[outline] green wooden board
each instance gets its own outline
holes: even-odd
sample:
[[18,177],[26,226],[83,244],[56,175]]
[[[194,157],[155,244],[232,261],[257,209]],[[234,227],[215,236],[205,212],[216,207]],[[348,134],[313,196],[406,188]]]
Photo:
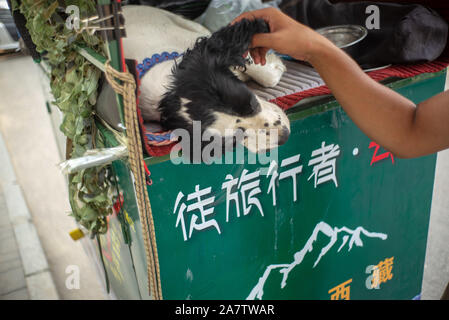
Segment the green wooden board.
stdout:
[[[249,164],[221,165],[175,165],[168,161],[147,160],[153,184],[148,188],[156,227],[163,293],[165,299],[244,299],[251,298],[274,299],[411,299],[420,294],[423,271],[436,159],[436,155],[406,160],[394,158],[381,148],[369,147],[373,142],[362,133],[335,102],[296,111],[290,115],[292,132],[288,143],[278,149],[279,160],[278,177],[272,181],[273,175],[265,175],[269,165]],[[121,191],[125,194],[125,209],[134,228],[130,249],[133,261],[127,256],[121,257],[126,269],[135,269],[140,294],[145,294],[147,280],[142,238],[129,172],[120,160],[114,164]],[[445,73],[436,73],[394,83],[393,88],[417,103],[443,90]],[[207,203],[202,213],[193,206],[199,201],[194,195],[195,189],[208,191],[199,198]],[[366,272],[368,266],[378,266],[379,289],[371,288],[373,272]],[[228,195],[223,187],[227,177],[238,179]],[[129,293],[111,284],[114,290],[120,298],[130,298]],[[273,205],[272,189],[276,189],[276,205]],[[337,286],[344,284],[346,290],[337,291]],[[327,158],[324,164],[318,160],[320,155]],[[196,226],[190,234],[192,220]],[[235,212],[238,204],[240,216]]]

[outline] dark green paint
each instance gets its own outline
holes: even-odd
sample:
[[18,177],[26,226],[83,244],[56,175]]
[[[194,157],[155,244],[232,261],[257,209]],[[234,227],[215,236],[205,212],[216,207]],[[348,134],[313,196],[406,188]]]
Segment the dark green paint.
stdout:
[[[313,264],[322,249],[330,240],[321,233],[314,244],[314,250],[306,255],[302,263],[293,269],[284,288],[280,288],[281,274],[274,269],[265,284],[263,299],[330,299],[329,290],[351,278],[351,299],[411,299],[421,292],[421,287],[435,168],[436,155],[406,160],[388,158],[370,166],[374,149],[368,149],[370,141],[353,123],[335,101],[322,104],[288,112],[293,125],[290,140],[279,149],[279,161],[299,153],[302,171],[297,178],[297,202],[292,201],[292,182],[290,178],[280,181],[277,191],[277,206],[273,207],[271,193],[267,194],[269,178],[260,176],[262,194],[256,195],[263,207],[264,217],[253,207],[248,215],[236,217],[233,202],[229,222],[225,222],[226,210],[226,197],[220,186],[228,173],[238,178],[244,168],[251,172],[261,169],[260,165],[175,165],[162,159],[147,159],[153,183],[148,189],[154,216],[164,299],[245,299],[268,265],[292,263],[294,254],[302,248],[318,223],[322,220],[332,227],[346,227],[353,229],[362,225],[367,231],[388,234],[387,240],[362,236],[363,248],[354,244],[350,252],[347,245],[338,253],[341,237],[314,269]],[[128,168],[124,161],[116,161],[113,165],[121,190],[125,196],[125,208],[134,224],[134,231],[130,231],[132,239],[129,249],[133,259],[127,254],[122,257],[124,268],[131,271],[135,267],[139,294],[132,280],[125,288],[111,282],[112,288],[121,299],[140,295],[147,299],[147,278],[141,230]],[[196,184],[202,189],[210,186],[215,197],[214,214],[207,219],[215,219],[221,228],[221,235],[213,228],[194,232],[189,240],[184,241],[180,227],[175,227],[177,215],[173,213],[176,196],[180,190],[186,195],[193,192]],[[312,151],[319,148],[322,141],[340,146],[340,154],[336,159],[337,188],[331,180],[314,188],[312,178],[308,181],[313,169],[308,166]],[[398,81],[388,84],[395,90],[418,103],[444,90],[445,73],[441,72]],[[394,257],[393,278],[380,286],[379,290],[368,290],[365,286],[367,266],[376,264],[389,257]],[[100,128],[111,145],[117,144],[104,128]],[[187,228],[190,223],[191,213],[185,213]],[[359,150],[358,156],[351,153],[356,146]]]

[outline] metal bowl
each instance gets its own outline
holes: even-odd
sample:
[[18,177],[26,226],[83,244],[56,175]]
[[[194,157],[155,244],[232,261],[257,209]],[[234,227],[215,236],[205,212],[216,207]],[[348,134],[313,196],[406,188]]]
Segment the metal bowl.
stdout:
[[367,36],[368,32],[366,28],[362,26],[358,25],[338,25],[336,26],[331,26],[318,29],[316,31],[328,39],[338,47],[342,49],[346,49],[345,51],[351,47],[352,47],[361,41]]

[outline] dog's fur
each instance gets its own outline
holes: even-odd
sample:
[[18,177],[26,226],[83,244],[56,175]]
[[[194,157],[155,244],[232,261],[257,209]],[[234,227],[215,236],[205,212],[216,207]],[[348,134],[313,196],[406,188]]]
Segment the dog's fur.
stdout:
[[[145,58],[157,53],[176,51],[185,55],[173,60],[154,65],[141,80],[140,108],[144,119],[159,121],[165,129],[174,129],[183,128],[191,131],[193,121],[201,121],[202,131],[214,130],[224,137],[230,130],[265,130],[268,138],[269,129],[276,129],[280,140],[275,144],[283,144],[287,139],[290,131],[289,122],[283,111],[275,105],[260,98],[250,91],[242,81],[251,78],[265,86],[273,86],[278,82],[285,68],[279,58],[273,54],[267,56],[267,65],[263,67],[245,64],[243,54],[247,51],[254,33],[269,32],[268,25],[262,20],[249,21],[245,20],[211,34],[202,26],[166,11],[146,6],[123,6],[127,36],[124,40],[125,57],[135,59],[140,62]],[[255,152],[261,151],[258,145],[250,145],[246,142],[248,149]],[[276,145],[267,145],[270,149]]]

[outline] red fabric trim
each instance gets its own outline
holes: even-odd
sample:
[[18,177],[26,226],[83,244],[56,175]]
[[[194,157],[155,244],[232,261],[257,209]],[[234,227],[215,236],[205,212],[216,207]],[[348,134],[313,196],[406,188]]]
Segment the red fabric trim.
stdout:
[[[449,65],[449,59],[441,59],[436,61],[411,65],[396,65],[380,70],[370,72],[366,73],[372,78],[378,82],[391,77],[408,78],[424,73],[433,73],[441,71]],[[322,86],[280,97],[269,101],[276,104],[284,110],[288,109],[303,99],[309,97],[331,94],[330,89],[325,85]]]
[[[136,97],[136,106],[139,124],[145,152],[149,155],[156,157],[163,156],[170,153],[171,149],[175,144],[175,143],[169,145],[157,147],[150,145],[148,139],[146,135],[146,130],[139,106],[140,87],[141,83],[139,77],[135,76],[136,84],[137,88]],[[134,67],[137,68],[137,61],[134,61]],[[138,73],[136,68],[134,75],[138,75]]]
[[175,143],[169,144],[171,145],[159,146],[154,146],[149,144],[149,141],[146,135],[146,129],[144,125],[143,116],[142,118],[140,109],[137,103],[137,111],[142,138],[144,142],[144,148],[148,155],[156,157],[163,156],[170,153],[172,147],[174,147]]

